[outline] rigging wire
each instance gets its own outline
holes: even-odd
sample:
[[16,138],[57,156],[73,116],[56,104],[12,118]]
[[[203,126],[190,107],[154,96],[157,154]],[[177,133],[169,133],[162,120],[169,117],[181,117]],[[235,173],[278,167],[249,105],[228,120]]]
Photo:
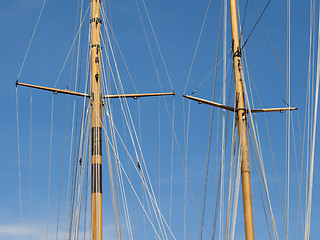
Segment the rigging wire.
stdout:
[[[316,134],[317,116],[318,106],[319,90],[320,68],[318,63],[317,68],[316,82],[315,95],[315,101],[313,119],[312,133],[311,137],[312,137],[310,157],[310,166],[309,187],[308,196],[307,211],[305,229],[304,239],[307,240],[310,238],[310,232],[311,210],[312,202],[313,184],[314,162],[315,142]],[[320,60],[320,26],[319,24],[318,43],[318,52],[317,61],[319,64]],[[319,23],[320,21],[320,14],[319,15]],[[319,12],[320,13],[320,9]]]
[[[170,172],[171,170],[170,177],[170,197],[169,214],[169,226],[171,229],[172,213],[172,206],[173,188],[173,172],[174,154],[174,133],[172,129],[172,136],[171,157],[171,167]],[[173,107],[172,111],[173,121],[173,127],[175,123],[175,96],[173,99]],[[170,237],[169,238],[170,240]]]
[[[202,208],[200,224],[200,230],[199,239],[201,240],[202,238],[203,229],[204,215],[205,207],[205,203],[207,188],[208,171],[209,167],[209,162],[211,143],[212,130],[213,118],[213,108],[212,106],[210,116],[209,133],[208,140],[207,155],[205,173],[204,189],[203,193],[202,204]],[[217,46],[216,61],[215,65],[214,81],[214,85],[212,95],[212,100],[214,100],[215,90],[216,81],[217,67],[218,56],[219,52],[220,32],[221,24],[223,0],[221,2],[219,25],[218,37]],[[192,95],[197,89],[191,94]]]
[[202,24],[201,28],[197,42],[193,57],[189,71],[185,86],[184,90],[184,94],[185,94],[186,90],[189,80],[193,66],[196,56],[199,45],[201,38],[204,27],[207,17],[209,9],[211,2],[211,0],[209,0],[208,3],[205,14]]
[[171,79],[168,72],[164,59],[162,52],[160,48],[160,46],[157,38],[151,21],[150,16],[149,14],[144,0],[142,0],[143,5],[148,19],[148,21],[150,25],[155,41],[161,58],[165,71],[171,87],[173,90],[173,86],[171,80]]
[[[128,156],[132,163],[133,163],[133,159],[131,155],[129,154],[128,150],[124,144],[125,144],[122,139],[116,127],[113,122],[112,120],[111,123],[113,128],[114,126],[115,132],[120,140]],[[144,179],[141,174],[137,168],[137,167],[134,163],[134,167],[141,179],[143,184],[144,184],[152,202],[156,201],[155,200],[149,191],[149,190]],[[156,231],[149,216],[145,210],[141,202],[134,189],[132,185],[131,184],[132,189],[134,192],[138,200],[148,219],[150,223],[153,226],[155,233]],[[130,184],[131,182],[127,176],[123,167],[119,159],[118,155],[116,155],[116,158],[119,165],[126,177],[129,182]],[[106,135],[106,130],[104,125],[102,125],[103,130],[105,133]],[[115,153],[116,150],[111,146],[114,153]],[[159,236],[158,232],[157,234],[156,232],[157,236]],[[109,138],[108,141],[110,141]],[[159,237],[158,237],[159,239],[161,238]]]
[[[272,43],[271,39],[269,35],[265,25],[262,19],[260,19],[260,20],[262,24],[266,34],[271,47],[275,56],[276,60],[278,64],[284,80],[286,81],[286,77],[283,69],[281,65],[280,61],[273,44]],[[259,10],[255,1],[256,0],[253,0],[253,2],[257,11],[259,15],[261,14]],[[297,105],[291,91],[290,90],[291,97],[295,105]],[[288,106],[290,106],[285,102],[286,101],[281,98],[284,103]],[[278,93],[277,94],[280,96]],[[298,113],[297,115],[299,116]],[[272,89],[272,86],[271,87]]]
[[29,162],[30,166],[29,171],[29,190],[30,194],[29,199],[30,203],[30,229],[29,236],[31,240],[32,238],[32,89],[30,92],[30,140],[29,138],[30,143],[29,148],[30,148],[29,153],[30,151],[29,159],[30,157]]
[[66,64],[71,52],[72,52],[74,46],[79,34],[80,34],[81,30],[82,30],[82,26],[84,22],[84,21],[86,18],[86,16],[90,8],[90,5],[89,5],[80,24],[79,28],[74,38],[68,53],[65,60],[63,64],[60,72],[54,85],[54,89],[56,87],[59,81]]
[[[118,80],[120,84],[120,87],[123,89],[122,85],[120,81],[120,76],[118,72],[117,66],[115,65],[115,66],[117,73]],[[135,137],[138,141],[137,136],[135,129],[133,128],[135,136]],[[126,99],[122,100],[122,98],[120,102],[124,101],[127,106],[127,102]],[[132,118],[129,111],[128,114],[129,112],[130,121],[132,121]],[[149,176],[147,171],[146,174],[147,172],[148,181],[150,181]],[[141,148],[139,144],[140,153],[141,152]],[[152,194],[154,195],[152,188],[151,186]],[[113,51],[111,51],[113,57],[114,59],[113,52]],[[160,221],[162,222],[162,219],[160,217]],[[144,161],[143,162],[143,163],[146,168]],[[115,63],[115,61],[113,62]],[[162,224],[164,223],[160,223]]]
[[244,15],[241,28],[240,34],[240,38],[239,42],[241,43],[242,41],[243,33],[244,25],[246,17],[247,10],[248,4],[248,0],[246,2],[245,8]]
[[251,123],[252,130],[255,142],[255,146],[257,153],[257,154],[259,161],[259,165],[264,185],[265,190],[267,197],[269,209],[271,215],[273,230],[275,239],[279,239],[274,218],[272,209],[271,204],[267,183],[265,172],[264,164],[263,163],[262,152],[260,144],[259,136],[256,131],[252,116],[250,104],[246,87],[245,81],[245,79],[242,72],[241,75],[241,79],[243,79],[242,84],[243,82],[243,87],[245,99],[247,104],[249,120],[249,123]]
[[[120,222],[121,222],[120,218],[119,207],[118,208],[119,204],[118,190],[116,197],[114,191],[115,190],[114,183],[113,169],[111,159],[110,151],[108,141],[106,140],[105,143],[108,165],[109,181],[111,193],[112,204],[114,216],[115,227],[117,239],[122,239],[122,235],[121,226]],[[104,80],[106,79],[105,76],[105,70],[103,67],[104,65],[103,60],[103,56],[101,57],[102,67],[102,71],[103,75],[102,76]],[[107,126],[105,117],[106,118],[105,114],[102,114],[103,122],[104,126]],[[105,133],[105,139],[109,139],[108,138],[108,137]],[[106,87],[102,90],[107,89],[108,92],[108,88],[105,86]],[[104,83],[106,81],[101,81]],[[117,190],[118,188],[118,183],[117,185]],[[110,104],[110,101],[107,103]],[[111,114],[111,110],[110,108],[110,112]],[[116,141],[112,141],[113,143]],[[119,225],[119,229],[118,231],[118,227]],[[108,106],[111,107],[111,106],[112,105]],[[103,111],[104,112],[108,110]],[[114,144],[113,147],[115,147]]]
[[18,94],[18,90],[16,85],[16,115],[17,133],[17,141],[18,159],[18,170],[19,188],[19,197],[20,215],[20,236],[21,240],[22,240],[23,236],[22,227],[22,203],[21,178],[21,161],[20,146],[20,142],[19,123],[19,114],[18,116],[19,111]]
[[249,139],[252,151],[253,161],[254,159],[254,164],[256,172],[258,183],[260,195],[262,202],[264,214],[266,221],[268,232],[270,240],[272,239],[270,229],[268,220],[266,210],[265,204],[263,198],[261,186],[260,180],[259,178],[257,165],[255,155],[253,149],[254,149],[252,143],[252,137],[250,133],[249,138]]
[[[172,123],[172,120],[169,113],[168,116],[169,117],[172,130],[174,132],[174,136],[175,142],[177,146],[180,157],[181,163],[183,167],[185,174],[187,177],[188,178],[186,168],[183,161],[182,156],[182,152],[180,148],[177,136]],[[196,203],[194,197],[194,195],[191,189],[189,180],[188,180],[188,184],[190,193],[192,197],[193,203],[194,201],[194,206],[196,210],[198,216],[199,216]],[[110,26],[110,24],[107,18],[103,20]],[[168,109],[165,98],[164,97],[164,101],[166,106],[167,113],[168,113]],[[115,38],[115,36],[111,27],[111,32],[113,37]],[[117,45],[118,48],[119,46],[116,41],[116,38],[115,41]],[[103,9],[102,7],[102,11],[104,11]],[[120,49],[119,50],[120,52]]]
[[[272,146],[271,141],[270,133],[268,124],[267,120],[267,116],[265,112],[264,114],[264,117],[265,121],[266,129],[268,137],[269,144],[271,155],[271,159],[272,157],[274,171],[277,184],[278,192],[281,208],[284,221],[285,221],[285,215],[284,211],[282,197],[281,199],[279,180],[278,175],[276,169],[275,160]],[[249,84],[252,85],[254,88],[259,101],[262,108],[263,108],[263,106],[262,102],[255,85],[251,75],[250,74],[248,67],[247,62],[246,54],[244,54],[244,61],[247,73],[248,74]],[[253,97],[250,98],[253,99]],[[250,84],[250,82],[252,83]],[[252,96],[252,93],[251,94]],[[256,122],[256,119],[255,120]],[[285,225],[285,222],[284,223]]]
[[50,192],[51,174],[51,169],[52,151],[52,145],[53,127],[53,118],[54,100],[54,96],[52,93],[52,98],[51,115],[51,121],[50,136],[50,140],[49,161],[49,165],[48,170],[49,168],[48,175],[48,201],[47,218],[46,235],[46,239],[48,240],[48,236],[49,222],[49,210],[50,196]]
[[[285,204],[286,208],[286,228],[285,235],[287,239],[288,240],[289,236],[289,217],[290,189],[290,161],[291,141],[290,143],[291,135],[291,129],[290,125],[291,121],[291,112],[287,110],[286,115],[287,122],[286,127],[286,134],[287,132],[286,141],[286,146],[287,150],[286,161],[287,164],[286,168],[286,192],[285,196],[286,202]],[[291,51],[291,8],[290,4],[291,4],[290,0],[287,0],[287,101],[290,107],[291,103],[290,93],[291,85]]]
[[264,13],[269,5],[271,1],[272,0],[269,0],[265,7],[264,8],[258,19],[250,32],[247,38],[244,42],[241,48],[242,49],[244,48],[251,36],[257,25],[260,21]]
[[[296,228],[295,239],[297,239],[297,235],[299,216],[299,210],[301,202],[301,188],[303,176],[303,172],[304,156],[306,127],[308,121],[308,127],[310,122],[308,118],[309,118],[310,100],[311,92],[310,94],[311,70],[311,66],[313,66],[312,62],[312,58],[314,54],[312,51],[315,32],[314,33],[315,27],[315,2],[314,0],[310,0],[310,18],[309,39],[309,53],[308,68],[307,87],[306,85],[307,90],[305,104],[305,118],[304,122],[303,141],[302,139],[303,144],[301,152],[301,165],[300,174],[299,189],[299,193],[298,208],[297,213]],[[303,229],[304,230],[302,212],[301,214],[301,220]],[[308,160],[308,153],[306,157]],[[308,146],[307,144],[307,148],[308,150]],[[308,141],[309,137],[307,140]],[[305,210],[307,209],[306,207]],[[301,210],[302,211],[302,207]]]
[[44,0],[43,4],[42,5],[42,9],[41,7],[40,13],[37,20],[36,24],[31,37],[27,50],[25,55],[20,69],[19,72],[17,79],[19,79],[22,71],[28,54],[34,37],[36,31],[42,15],[43,10],[45,6],[47,0]]
[[[122,87],[122,92],[124,92],[123,89],[122,85],[120,81],[120,77],[115,60],[114,60],[115,66],[115,68],[117,72],[117,77],[120,84],[121,89]],[[114,59],[114,56],[111,44],[110,45],[109,37],[108,40],[112,55],[113,59]],[[120,103],[124,102],[126,105],[127,108],[128,106],[126,99],[120,99]],[[128,111],[130,122],[132,122],[132,118],[130,112],[131,111]],[[136,139],[138,140],[136,132],[134,127],[133,128],[134,134]],[[131,132],[129,127],[129,132],[131,136],[133,142],[134,142],[132,133]],[[148,173],[148,172],[146,172],[147,174],[148,180],[150,183],[150,179]],[[138,141],[139,150],[140,148],[140,153],[142,153],[141,151],[141,147]],[[153,197],[154,195],[154,191],[153,193],[152,185],[150,185],[152,191]],[[143,160],[144,167],[146,167],[146,166]],[[123,110],[123,107],[121,103],[121,107]],[[105,43],[102,40],[103,44]],[[113,76],[112,70],[111,73]],[[125,117],[126,121],[129,121],[126,119]],[[114,76],[113,79],[115,79]],[[161,219],[160,219],[161,221],[163,220]],[[133,124],[131,125],[134,126]],[[107,57],[108,59],[108,56]],[[136,153],[137,155],[137,152]],[[138,158],[138,155],[137,156]]]

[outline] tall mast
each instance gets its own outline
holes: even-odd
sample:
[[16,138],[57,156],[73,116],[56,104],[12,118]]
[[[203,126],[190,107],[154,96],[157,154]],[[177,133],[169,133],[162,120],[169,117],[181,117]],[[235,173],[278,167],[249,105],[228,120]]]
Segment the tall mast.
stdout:
[[90,94],[91,92],[92,118],[92,136],[91,140],[92,148],[92,240],[102,240],[102,180],[101,176],[102,166],[102,138],[101,125],[102,127],[101,118],[101,79],[101,57],[100,34],[101,21],[100,16],[100,0],[91,0],[92,7],[92,17],[90,21],[91,27],[91,87]]
[[246,126],[247,128],[247,122],[242,81],[241,66],[241,51],[239,39],[239,31],[238,24],[237,11],[236,0],[230,0],[230,7],[231,23],[232,33],[233,55],[234,71],[236,91],[236,104],[238,120],[238,127],[240,147],[241,159],[241,172],[242,182],[243,204],[245,226],[245,230],[246,240],[253,240],[254,238],[253,224],[252,205],[251,194],[250,171],[250,167],[248,150],[247,135]]
[[101,49],[100,30],[102,22],[100,18],[100,6],[101,0],[91,0],[91,17],[90,21],[91,27],[91,43],[90,43],[91,59],[90,94],[42,86],[19,82],[18,78],[16,82],[16,87],[18,85],[42,90],[52,92],[56,94],[60,93],[70,95],[81,97],[90,98],[92,116],[91,129],[92,136],[91,140],[92,154],[92,177],[91,181],[92,197],[92,240],[102,240],[102,131],[101,110],[104,99],[123,98],[131,98],[135,99],[144,97],[176,95],[174,91],[170,92],[156,93],[140,93],[130,94],[122,93],[124,94],[102,95],[101,92]]

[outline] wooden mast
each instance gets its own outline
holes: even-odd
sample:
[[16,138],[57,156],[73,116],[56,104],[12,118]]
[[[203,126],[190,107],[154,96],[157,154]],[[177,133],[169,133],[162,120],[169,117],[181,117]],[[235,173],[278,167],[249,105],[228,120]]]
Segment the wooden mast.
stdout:
[[102,124],[101,119],[101,109],[102,105],[101,100],[102,96],[101,95],[101,56],[100,33],[101,22],[100,15],[100,0],[92,0],[91,2],[92,12],[90,21],[91,27],[91,88],[90,92],[91,96],[92,116],[92,137],[91,141],[92,147],[92,240],[102,240],[102,175],[102,138],[101,128]]
[[248,150],[247,137],[246,126],[247,128],[247,121],[245,108],[243,87],[242,83],[241,54],[241,49],[239,39],[239,31],[238,24],[237,11],[236,0],[230,0],[230,7],[231,23],[232,33],[233,55],[234,71],[236,91],[236,108],[240,109],[237,111],[238,123],[239,143],[240,141],[241,165],[242,188],[243,198],[243,206],[244,212],[245,230],[246,240],[253,240],[254,238],[253,222],[252,207],[251,192],[250,175],[250,167]]
[[101,0],[91,0],[91,17],[90,21],[91,29],[91,40],[90,44],[91,60],[90,94],[48,87],[41,86],[25,83],[20,83],[18,78],[16,82],[16,88],[18,85],[52,92],[56,94],[60,93],[70,95],[90,98],[92,118],[91,128],[92,166],[92,177],[91,181],[92,197],[92,240],[102,240],[102,131],[101,110],[103,102],[105,98],[132,98],[136,99],[142,97],[165,96],[171,95],[175,96],[175,92],[155,93],[118,94],[112,95],[102,95],[101,90],[101,49],[100,30],[102,22],[100,18],[100,6]]

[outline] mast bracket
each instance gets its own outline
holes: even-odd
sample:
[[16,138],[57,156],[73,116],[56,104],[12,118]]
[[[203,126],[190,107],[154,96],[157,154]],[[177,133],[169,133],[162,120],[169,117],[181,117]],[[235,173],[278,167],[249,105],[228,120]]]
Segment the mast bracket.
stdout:
[[91,48],[97,47],[97,49],[102,49],[102,46],[99,44],[95,44],[91,45]]
[[238,48],[236,52],[233,53],[233,58],[238,57],[240,57],[240,59],[242,55],[242,51],[241,48]]
[[99,18],[91,18],[90,21],[90,23],[95,22],[97,24],[98,23],[102,24],[102,20]]

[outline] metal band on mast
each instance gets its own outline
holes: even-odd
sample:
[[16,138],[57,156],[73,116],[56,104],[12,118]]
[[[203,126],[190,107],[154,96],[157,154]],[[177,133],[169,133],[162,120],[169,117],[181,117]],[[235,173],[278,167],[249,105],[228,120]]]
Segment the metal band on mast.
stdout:
[[[102,146],[101,144],[102,140],[101,125],[102,127],[101,118],[101,106],[102,108],[101,99],[101,57],[100,38],[100,33],[101,21],[90,21],[91,27],[91,87],[90,91],[91,95],[92,113],[92,137],[91,141],[92,147],[92,240],[102,240]],[[92,19],[100,19],[100,6],[98,0],[91,0],[92,7]]]
[[242,83],[241,66],[241,51],[239,39],[239,31],[238,24],[237,11],[236,0],[230,0],[230,6],[231,24],[232,32],[233,54],[234,71],[236,91],[236,108],[240,109],[238,111],[237,109],[239,140],[240,144],[241,162],[242,191],[243,195],[243,206],[244,212],[245,230],[246,240],[253,240],[254,238],[253,222],[252,207],[251,192],[250,175],[250,167],[248,150],[247,135],[246,129],[247,125],[247,121],[245,108],[243,87]]

